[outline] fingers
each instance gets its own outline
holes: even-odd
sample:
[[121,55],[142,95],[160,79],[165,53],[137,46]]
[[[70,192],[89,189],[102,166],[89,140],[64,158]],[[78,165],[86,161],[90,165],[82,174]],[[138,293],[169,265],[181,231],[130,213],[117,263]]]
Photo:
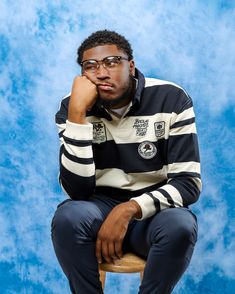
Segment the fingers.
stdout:
[[84,72],[85,73],[82,73],[81,77],[90,81],[91,83],[96,85],[96,83],[94,79],[94,78],[91,77]]
[[96,244],[96,256],[98,263],[102,263],[102,257],[104,258],[106,262],[111,263],[112,259],[109,254],[109,244],[107,242],[103,241],[102,241],[99,239],[97,239]]
[[113,242],[112,242],[108,243],[109,258],[110,256],[111,260],[112,261],[118,258],[116,255],[115,250],[115,243]]
[[108,263],[110,263],[117,259],[119,259],[123,256],[122,249],[122,243],[121,241],[117,242],[110,242],[102,241],[99,239],[97,239],[96,244],[96,256],[98,263],[102,263],[102,259],[103,259]]
[[96,244],[96,256],[98,263],[102,263],[102,256],[101,251],[102,253],[101,248],[102,243],[100,239],[97,239]]
[[111,263],[112,261],[112,259],[109,254],[109,244],[106,242],[102,242],[101,251],[102,251],[102,255],[105,260],[107,263]]
[[115,253],[116,257],[120,259],[120,257],[121,259],[123,255],[122,248],[122,243],[120,240],[119,242],[115,242]]

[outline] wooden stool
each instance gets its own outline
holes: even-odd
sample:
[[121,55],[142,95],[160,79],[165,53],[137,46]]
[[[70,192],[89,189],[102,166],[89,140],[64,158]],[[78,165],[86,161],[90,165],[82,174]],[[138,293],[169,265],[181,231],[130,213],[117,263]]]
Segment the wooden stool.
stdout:
[[114,260],[114,263],[110,263],[110,264],[105,262],[101,264],[99,264],[99,268],[100,278],[102,284],[102,288],[104,289],[105,283],[106,272],[125,273],[133,273],[140,272],[140,280],[142,281],[143,274],[146,261],[143,259],[131,253],[127,253],[126,255],[125,253],[121,259]]

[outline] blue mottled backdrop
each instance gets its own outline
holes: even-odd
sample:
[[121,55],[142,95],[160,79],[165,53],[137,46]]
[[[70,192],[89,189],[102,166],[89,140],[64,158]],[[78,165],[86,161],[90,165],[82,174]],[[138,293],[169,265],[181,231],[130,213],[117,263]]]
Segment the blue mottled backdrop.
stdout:
[[[200,200],[193,208],[198,216],[200,229],[198,243],[189,269],[175,289],[174,294],[214,293],[235,294],[235,187],[235,106],[235,1],[229,1],[143,0],[113,1],[103,0],[77,1],[73,0],[63,1],[36,0],[26,1],[1,0],[0,5],[0,197],[0,294],[27,293],[49,293],[60,294],[69,293],[69,289],[55,257],[50,239],[50,222],[56,205],[65,198],[57,182],[58,166],[58,146],[57,131],[53,120],[62,96],[70,91],[73,77],[81,71],[75,63],[77,46],[87,35],[96,30],[106,28],[116,30],[127,37],[133,45],[136,64],[147,76],[156,77],[173,81],[186,88],[194,101],[200,144],[204,187]],[[139,275],[122,275],[108,274],[106,289],[108,293],[137,294]]]

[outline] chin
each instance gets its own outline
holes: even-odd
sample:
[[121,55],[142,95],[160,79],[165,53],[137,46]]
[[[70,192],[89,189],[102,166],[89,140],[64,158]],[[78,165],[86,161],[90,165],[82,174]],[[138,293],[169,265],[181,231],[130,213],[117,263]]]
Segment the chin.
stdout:
[[106,108],[110,108],[114,106],[119,103],[119,99],[111,98],[109,99],[101,97],[100,100],[100,104],[104,106]]

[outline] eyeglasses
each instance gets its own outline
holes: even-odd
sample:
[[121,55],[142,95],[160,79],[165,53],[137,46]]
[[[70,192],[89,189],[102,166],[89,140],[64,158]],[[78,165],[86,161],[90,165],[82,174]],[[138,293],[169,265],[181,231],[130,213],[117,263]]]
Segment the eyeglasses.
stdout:
[[82,71],[91,74],[96,74],[101,64],[102,64],[103,67],[109,70],[113,70],[117,68],[121,62],[121,60],[129,60],[128,58],[121,56],[108,56],[101,60],[99,60],[91,59],[82,61],[80,64],[82,68]]

